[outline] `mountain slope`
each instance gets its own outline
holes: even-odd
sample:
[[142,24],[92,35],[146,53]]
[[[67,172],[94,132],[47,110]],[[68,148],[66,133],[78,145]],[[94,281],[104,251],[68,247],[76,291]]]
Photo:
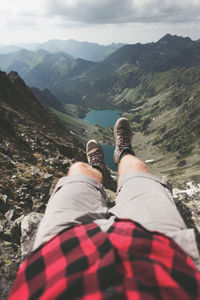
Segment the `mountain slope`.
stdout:
[[[63,157],[66,156],[69,158],[80,157],[78,158],[84,157],[82,150],[83,146],[59,121],[53,114],[47,112],[39,103],[18,75],[14,72],[11,72],[7,77],[6,73],[0,72],[0,104],[1,122],[0,131],[1,145],[0,147],[2,172],[5,172],[1,179],[0,189],[0,193],[8,188],[12,199],[14,196],[14,186],[9,182],[6,174],[9,173],[6,161],[12,165],[11,172],[21,172],[18,170],[19,164],[21,169],[28,168],[29,164],[36,166],[39,162],[43,165],[45,165],[45,160],[50,156],[55,158],[59,155]],[[52,149],[54,150],[52,154]]]
[[118,94],[122,90],[130,86],[134,87],[145,80],[154,73],[167,71],[177,67],[186,67],[186,68],[200,65],[200,45],[199,41],[192,41],[191,39],[168,35],[166,35],[156,43],[129,45],[124,46],[103,61],[99,63],[80,78],[73,78],[63,89],[63,93],[67,95],[66,100],[68,102],[75,103],[99,103],[100,101],[109,102],[111,98]]
[[34,67],[38,65],[41,61],[43,61],[48,54],[48,52],[44,51],[33,52],[28,50],[22,49],[22,50],[7,54],[0,55],[0,68],[4,71],[9,72],[13,70],[16,71],[24,78],[29,71]]
[[52,108],[64,113],[66,113],[66,111],[64,108],[63,103],[62,103],[58,100],[56,96],[47,89],[44,89],[43,91],[37,88],[30,88],[30,89],[33,94],[37,99],[40,103],[40,104],[46,108]]
[[55,93],[56,96],[62,100],[66,100],[67,95],[63,92],[63,88],[69,80],[73,78],[81,75],[88,70],[94,67],[96,63],[80,59],[73,59],[68,55],[62,52],[57,53],[53,53],[53,54],[43,50],[39,50],[36,52],[25,50],[21,50],[14,53],[2,55],[0,55],[0,68],[4,71],[9,72],[13,70],[17,71],[21,77],[25,80],[28,85],[32,87],[36,87],[42,89],[51,89],[51,91]]
[[[51,190],[58,178],[59,178],[67,173],[72,160],[86,160],[82,143],[62,125],[56,116],[44,109],[39,103],[17,73],[12,72],[8,75],[0,71],[0,166],[1,170],[0,185],[0,263],[0,274],[1,298],[6,300],[20,263],[23,257],[26,253],[24,248],[21,248],[22,236],[21,223],[26,215],[31,213],[33,217],[32,221],[32,225],[28,225],[29,230],[36,230],[36,224],[39,220],[40,213],[44,211]],[[27,234],[25,243],[31,247],[29,234]]]
[[10,53],[15,52],[21,49],[22,48],[14,45],[0,45],[0,54],[6,54]]
[[66,59],[65,54],[57,53],[55,54],[51,54],[51,57],[49,57],[36,66],[24,77],[28,85],[36,87],[43,89],[47,88],[51,90],[60,100],[65,101],[67,96],[64,92],[63,94],[63,89],[67,83],[69,81],[73,78],[80,76],[89,69],[94,67],[95,63],[87,61],[81,59],[71,60]]
[[101,65],[108,65],[116,68],[128,63],[129,64],[137,66],[149,71],[165,71],[178,66],[183,66],[188,67],[198,65],[200,64],[200,41],[193,41],[189,38],[184,38],[167,34],[156,43],[140,44],[130,45],[126,45],[117,51],[105,60]]

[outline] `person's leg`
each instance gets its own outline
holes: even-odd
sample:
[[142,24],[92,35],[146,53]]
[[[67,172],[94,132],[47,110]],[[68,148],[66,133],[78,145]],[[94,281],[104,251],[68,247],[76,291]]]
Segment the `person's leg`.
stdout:
[[106,195],[102,185],[102,174],[101,169],[103,166],[103,158],[100,147],[100,152],[98,152],[99,144],[93,141],[88,143],[86,151],[89,164],[78,162],[72,165],[69,170],[68,175],[59,180],[49,201],[43,218],[39,226],[33,248],[33,250],[37,248],[44,243],[48,241],[63,230],[75,224],[83,224],[99,219],[105,219],[109,217],[106,199]]
[[118,187],[116,201],[116,206],[109,211],[117,213],[115,214],[120,217],[130,218],[140,223],[148,229],[153,230],[158,230],[165,233],[171,230],[185,229],[186,227],[176,208],[171,194],[165,182],[149,173],[148,169],[145,163],[135,156],[131,143],[132,135],[130,124],[126,118],[120,118],[116,123],[114,129],[114,133],[116,141],[116,145],[114,153],[114,160],[118,167]]
[[89,177],[99,182],[100,183],[102,183],[103,178],[102,173],[100,170],[96,169],[89,165],[85,163],[81,162],[78,162],[74,164],[70,167],[68,174],[68,176],[80,175],[84,175]]
[[124,156],[123,156],[118,165],[118,185],[124,176],[130,172],[138,172],[149,173],[149,171],[145,163],[140,160],[140,159],[135,156],[128,154]]
[[116,199],[116,206],[109,211],[122,218],[129,218],[139,223],[150,230],[156,230],[167,234],[169,231],[186,229],[185,224],[178,211],[173,200],[173,198],[167,186],[167,182],[156,177],[150,174],[146,165],[141,160],[134,156],[126,153],[121,159],[118,166],[118,175],[119,173],[118,187]]
[[[199,258],[193,229],[187,229],[185,224],[177,209],[167,182],[150,174],[147,167],[140,159],[136,158],[132,149],[130,127],[128,124],[128,120],[123,118],[122,121],[118,120],[115,127],[116,148],[115,149],[114,159],[118,166],[118,173],[119,177],[118,184],[118,188],[116,198],[116,205],[108,211],[119,218],[127,218],[139,223],[147,229],[153,231],[158,231],[171,237],[189,253],[194,260]],[[123,136],[124,132],[126,133],[124,139]]]

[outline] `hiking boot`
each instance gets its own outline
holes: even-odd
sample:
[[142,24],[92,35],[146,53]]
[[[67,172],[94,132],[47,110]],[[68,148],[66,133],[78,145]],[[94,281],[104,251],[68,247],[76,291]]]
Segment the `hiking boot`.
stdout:
[[95,140],[89,140],[86,146],[86,152],[87,158],[89,165],[90,165],[95,168],[103,172],[104,168],[105,168],[104,159],[104,153],[102,148],[100,144]]
[[114,127],[114,135],[116,140],[116,144],[113,157],[115,164],[118,164],[124,153],[125,155],[125,153],[134,155],[134,154],[131,143],[132,135],[131,127],[127,118],[119,118],[116,123]]

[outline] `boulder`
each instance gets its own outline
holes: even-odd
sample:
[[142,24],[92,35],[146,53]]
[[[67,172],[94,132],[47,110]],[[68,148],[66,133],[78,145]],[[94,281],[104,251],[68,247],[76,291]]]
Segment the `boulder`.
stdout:
[[38,226],[44,214],[33,212],[23,218],[21,222],[21,237],[20,241],[21,245],[21,255],[23,259],[31,252],[36,234]]

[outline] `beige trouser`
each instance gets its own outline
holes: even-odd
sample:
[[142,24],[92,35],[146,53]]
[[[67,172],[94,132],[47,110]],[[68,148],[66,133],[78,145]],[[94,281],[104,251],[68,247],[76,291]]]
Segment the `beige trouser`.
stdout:
[[165,234],[173,239],[188,253],[200,270],[200,259],[195,238],[194,229],[187,229],[185,224],[177,209],[167,182],[147,173],[135,172],[131,172],[124,176],[119,185],[116,195],[116,205],[111,208],[107,208],[106,194],[102,185],[90,177],[82,175],[64,177],[59,180],[49,201],[43,218],[39,226],[34,245],[33,250],[37,248],[45,242],[48,241],[64,229],[75,224],[84,224],[92,221],[98,224],[103,231],[107,231],[114,221],[115,217],[122,218],[127,218],[139,223],[147,229],[153,231],[158,231]]

